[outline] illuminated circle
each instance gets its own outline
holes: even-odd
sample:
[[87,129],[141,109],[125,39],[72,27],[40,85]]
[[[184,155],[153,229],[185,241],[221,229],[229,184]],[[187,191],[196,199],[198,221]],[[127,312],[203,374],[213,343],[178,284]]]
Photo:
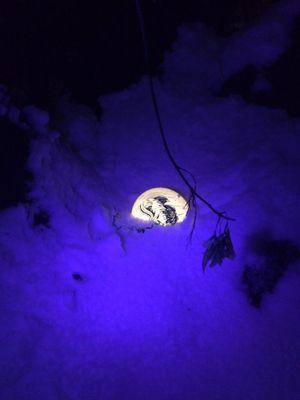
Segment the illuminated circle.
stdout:
[[173,190],[166,188],[156,187],[158,188],[153,188],[146,191],[139,196],[135,202],[132,209],[132,216],[138,219],[146,221],[152,221],[157,224],[164,226],[170,226],[182,222],[185,218],[189,207],[187,200],[183,198],[180,194]]

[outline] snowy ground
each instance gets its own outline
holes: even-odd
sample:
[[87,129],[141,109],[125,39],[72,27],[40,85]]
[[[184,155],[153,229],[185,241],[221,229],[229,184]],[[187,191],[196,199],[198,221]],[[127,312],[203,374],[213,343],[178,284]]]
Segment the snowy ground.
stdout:
[[[100,99],[104,112],[100,122],[88,108],[62,101],[61,108],[63,115],[58,132],[50,131],[47,115],[33,108],[23,109],[38,135],[32,142],[29,164],[35,178],[31,192],[32,204],[15,207],[1,212],[0,239],[1,262],[0,365],[0,400],[106,400],[115,399],[298,400],[300,396],[299,262],[291,265],[271,295],[265,296],[260,309],[250,305],[241,281],[245,264],[259,264],[261,259],[249,249],[249,237],[264,230],[278,240],[289,240],[299,247],[300,143],[300,120],[289,118],[284,112],[247,104],[239,97],[220,98],[215,95],[225,79],[250,63],[258,66],[271,65],[287,46],[293,17],[300,12],[299,1],[281,3],[260,21],[227,40],[217,38],[202,25],[182,28],[173,53],[166,55],[164,82],[156,82],[159,105],[170,145],[178,162],[196,176],[199,191],[221,210],[225,210],[237,219],[230,227],[237,257],[203,274],[201,270],[202,244],[211,234],[215,225],[215,216],[203,205],[199,203],[199,217],[192,244],[186,245],[192,222],[191,214],[183,224],[167,228],[156,227],[142,234],[130,228],[138,224],[130,216],[131,206],[138,195],[150,187],[167,186],[189,195],[163,151],[145,80],[123,92]],[[50,216],[49,227],[33,224],[34,213],[44,209]],[[118,230],[112,225],[113,217],[122,228]],[[10,117],[17,122],[18,116],[10,110]]]

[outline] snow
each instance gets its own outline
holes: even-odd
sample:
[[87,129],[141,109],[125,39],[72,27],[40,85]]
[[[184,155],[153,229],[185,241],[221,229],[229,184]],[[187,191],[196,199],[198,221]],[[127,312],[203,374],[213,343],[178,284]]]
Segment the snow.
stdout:
[[[51,116],[33,106],[22,111],[30,125],[38,134],[32,141],[29,167],[35,176],[30,192],[32,204],[21,204],[1,212],[0,239],[1,262],[0,399],[53,400],[165,399],[296,400],[300,397],[299,261],[291,265],[271,295],[266,295],[259,310],[250,305],[241,282],[244,265],[259,262],[259,256],[248,249],[249,237],[267,228],[276,239],[290,240],[299,247],[299,170],[300,120],[287,117],[286,112],[247,104],[238,96],[220,98],[214,95],[224,80],[250,62],[257,66],[273,63],[288,43],[291,22],[299,10],[299,1],[280,3],[260,21],[223,42],[202,25],[183,27],[173,53],[165,56],[165,80],[155,82],[160,110],[170,146],[179,164],[195,174],[199,192],[217,207],[235,217],[231,230],[237,258],[202,274],[201,270],[202,244],[212,233],[215,226],[215,217],[203,204],[199,204],[199,215],[192,243],[186,244],[192,224],[192,214],[181,224],[166,228],[156,227],[141,233],[136,230],[139,223],[129,216],[133,203],[144,190],[157,186],[170,187],[188,197],[188,191],[174,170],[163,150],[153,112],[146,79],[123,92],[99,99],[104,111],[100,122],[85,105],[76,105],[66,98],[61,104],[62,119],[58,131],[50,129]],[[45,210],[50,215],[49,226],[34,226],[34,213]],[[21,113],[11,108],[15,124]],[[224,76],[220,72],[218,59],[223,59]],[[80,274],[80,281],[73,278],[73,273]]]

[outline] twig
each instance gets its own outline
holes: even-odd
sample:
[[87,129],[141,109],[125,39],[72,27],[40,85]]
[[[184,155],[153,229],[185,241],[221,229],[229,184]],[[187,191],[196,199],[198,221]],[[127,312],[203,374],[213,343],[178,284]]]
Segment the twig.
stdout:
[[136,8],[138,16],[140,28],[142,36],[144,55],[147,71],[151,96],[152,101],[160,133],[164,148],[170,160],[178,174],[184,182],[189,189],[192,196],[192,198],[198,198],[202,202],[213,212],[220,218],[222,218],[228,221],[234,221],[235,219],[229,216],[225,215],[227,212],[222,212],[218,210],[202,196],[197,192],[190,182],[186,177],[183,172],[184,169],[179,166],[171,152],[165,135],[157,101],[155,92],[153,79],[151,73],[151,67],[148,42],[146,35],[144,20],[140,4],[140,0],[135,0]]

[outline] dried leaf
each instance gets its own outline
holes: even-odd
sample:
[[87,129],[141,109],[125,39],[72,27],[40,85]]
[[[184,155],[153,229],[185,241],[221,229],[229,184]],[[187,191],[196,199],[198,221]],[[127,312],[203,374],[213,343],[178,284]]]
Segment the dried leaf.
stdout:
[[215,234],[203,244],[206,249],[203,256],[202,265],[202,269],[204,273],[207,266],[212,268],[216,265],[221,265],[225,258],[233,259],[235,256],[235,254],[232,242],[228,225],[226,226],[223,233],[219,234]]

